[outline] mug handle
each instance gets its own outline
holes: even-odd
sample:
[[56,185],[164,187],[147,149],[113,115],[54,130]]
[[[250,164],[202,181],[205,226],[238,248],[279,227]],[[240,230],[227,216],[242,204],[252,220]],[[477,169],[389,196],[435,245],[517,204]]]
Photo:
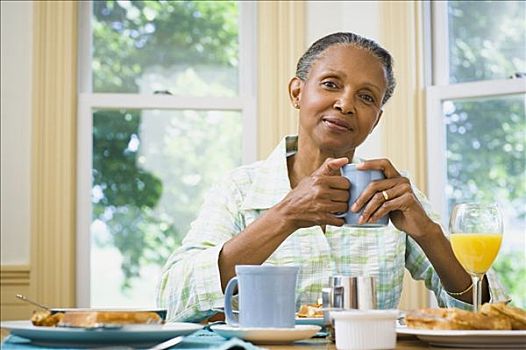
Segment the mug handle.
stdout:
[[224,306],[225,316],[227,324],[234,326],[239,326],[239,322],[238,321],[234,316],[232,308],[232,299],[235,287],[238,285],[238,278],[236,277],[232,277],[234,278],[230,279],[225,290],[225,301],[224,299],[225,304]]

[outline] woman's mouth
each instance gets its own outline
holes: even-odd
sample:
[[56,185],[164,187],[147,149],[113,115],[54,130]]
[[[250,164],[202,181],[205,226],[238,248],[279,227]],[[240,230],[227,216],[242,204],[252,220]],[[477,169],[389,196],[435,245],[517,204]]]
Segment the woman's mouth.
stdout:
[[343,132],[341,131],[352,131],[353,129],[350,124],[346,121],[338,118],[332,117],[326,117],[322,118],[322,120],[325,125],[332,130]]

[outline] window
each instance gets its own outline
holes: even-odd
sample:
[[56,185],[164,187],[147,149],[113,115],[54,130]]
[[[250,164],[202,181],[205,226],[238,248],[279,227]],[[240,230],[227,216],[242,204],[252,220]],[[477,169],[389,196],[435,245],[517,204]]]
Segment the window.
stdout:
[[526,307],[526,196],[526,78],[526,3],[521,1],[477,1],[431,2],[433,44],[432,49],[432,84],[427,90],[428,169],[430,198],[436,208],[441,208],[445,228],[453,205],[462,201],[498,201],[505,215],[503,245],[494,266],[502,282],[506,285],[515,305]]
[[199,208],[206,189],[228,170],[256,159],[255,102],[255,8],[254,3],[230,1],[95,1],[81,4],[80,39],[81,44],[79,114],[79,163],[78,170],[79,188],[77,261],[77,297],[79,306],[117,306],[152,307],[155,302],[155,289],[160,270],[169,254],[180,244]]

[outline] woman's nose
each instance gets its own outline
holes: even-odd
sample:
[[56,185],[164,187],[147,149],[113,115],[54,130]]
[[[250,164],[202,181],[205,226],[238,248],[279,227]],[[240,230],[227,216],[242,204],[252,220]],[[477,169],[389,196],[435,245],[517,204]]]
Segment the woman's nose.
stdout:
[[334,108],[338,110],[343,114],[354,114],[355,112],[354,100],[352,96],[341,95],[336,101],[334,105]]

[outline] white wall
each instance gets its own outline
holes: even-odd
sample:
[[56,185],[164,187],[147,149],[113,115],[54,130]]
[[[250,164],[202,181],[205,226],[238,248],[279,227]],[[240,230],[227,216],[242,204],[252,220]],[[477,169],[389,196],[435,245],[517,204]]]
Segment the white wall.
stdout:
[[[379,3],[375,1],[309,1],[307,4],[306,34],[307,46],[311,44],[316,40],[330,33],[341,31],[349,31],[369,38],[378,41],[380,36]],[[362,146],[357,151],[357,156],[365,158],[374,158],[383,157],[382,144],[380,137],[382,132],[382,121],[380,123]],[[386,115],[382,117],[390,117]]]
[[32,64],[32,1],[1,1],[0,5],[1,19],[1,69],[0,73],[1,83],[1,112],[0,116],[1,124],[1,240],[1,265],[10,265],[29,264],[30,256],[30,178],[31,136]]

